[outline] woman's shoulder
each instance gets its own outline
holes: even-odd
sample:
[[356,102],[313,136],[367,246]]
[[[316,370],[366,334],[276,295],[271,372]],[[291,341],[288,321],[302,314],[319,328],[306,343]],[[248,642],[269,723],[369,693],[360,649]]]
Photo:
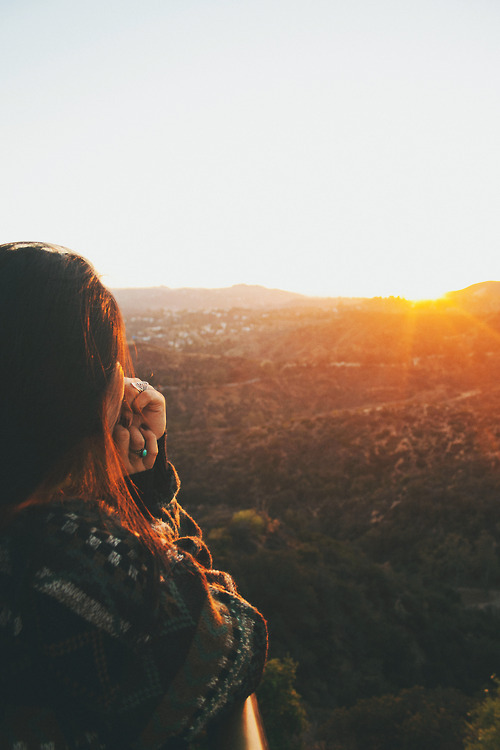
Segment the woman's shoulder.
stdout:
[[[22,510],[0,540],[0,559],[4,562],[0,569],[3,602],[23,626],[23,638],[39,643],[42,652],[48,648],[48,644],[63,643],[76,637],[75,633],[84,632],[91,638],[108,639],[106,643],[125,648],[141,641],[156,629],[161,607],[163,581],[169,577],[171,570],[162,556],[154,555],[137,536],[126,528],[112,512],[107,512],[91,502],[68,500]],[[176,608],[168,602],[163,608],[164,616],[170,619]]]
[[135,536],[120,522],[117,514],[101,507],[95,502],[76,499],[69,499],[64,501],[56,500],[41,504],[29,505],[17,512],[9,524],[0,534],[2,540],[15,540],[16,546],[27,547],[34,553],[38,550],[54,547],[64,548],[69,545],[73,551],[80,550],[90,551],[99,549],[103,545],[113,549],[121,542],[130,545],[135,545]]
[[0,533],[1,537],[14,538],[19,542],[24,538],[31,544],[37,540],[52,545],[56,537],[58,541],[69,540],[73,543],[81,542],[93,548],[97,548],[96,540],[108,539],[110,544],[116,546],[116,539],[132,543],[137,536],[121,523],[118,513],[111,508],[94,501],[75,498],[61,500],[57,499],[44,503],[28,505],[17,512],[8,526]]
[[[164,555],[154,556],[142,541],[120,523],[118,517],[91,504],[73,501],[24,509],[10,526],[6,537],[13,563],[7,587],[2,585],[2,595],[9,609],[10,638],[3,641],[13,645],[18,638],[35,645],[42,672],[57,676],[53,689],[75,696],[84,695],[93,715],[100,716],[124,736],[141,734],[144,747],[158,747],[173,736],[193,737],[226,707],[244,699],[255,688],[262,671],[267,649],[267,637],[264,618],[232,589],[220,575],[199,565],[191,553],[182,548],[184,537],[172,542],[170,550],[174,556],[171,564],[164,564]],[[0,573],[7,558],[0,555]]]
[[106,581],[123,590],[141,589],[157,565],[155,558],[137,536],[123,525],[115,513],[107,511],[94,502],[79,500],[64,500],[29,506],[19,511],[7,528],[0,535],[0,556],[4,563],[3,573],[38,589],[57,586],[56,581],[77,581],[91,588],[100,580],[104,586]]

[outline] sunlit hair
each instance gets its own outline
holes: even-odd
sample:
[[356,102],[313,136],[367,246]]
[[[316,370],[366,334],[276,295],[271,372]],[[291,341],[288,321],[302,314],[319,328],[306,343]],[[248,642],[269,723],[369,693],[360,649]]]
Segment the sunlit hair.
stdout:
[[0,361],[1,365],[0,400],[0,505],[4,521],[21,506],[57,498],[78,497],[115,507],[123,524],[142,536],[150,548],[158,544],[147,522],[135,505],[128,490],[121,462],[112,437],[106,413],[106,396],[113,383],[117,362],[121,364],[126,374],[133,375],[122,317],[113,295],[104,287],[90,263],[82,257],[63,248],[42,243],[11,243],[0,246]]

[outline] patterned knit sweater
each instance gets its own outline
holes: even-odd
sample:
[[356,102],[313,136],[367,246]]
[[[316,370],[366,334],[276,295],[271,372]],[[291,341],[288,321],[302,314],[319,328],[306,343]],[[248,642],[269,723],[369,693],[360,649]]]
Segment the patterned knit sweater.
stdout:
[[210,554],[203,542],[199,528],[177,503],[178,480],[174,469],[159,457],[154,470],[137,476],[137,503],[154,515],[153,525],[167,524],[174,534],[173,542],[165,547],[168,562],[154,554],[112,514],[105,514],[95,503],[73,500],[25,508],[0,534],[0,747],[15,750],[88,750],[181,748],[254,690],[262,673],[267,647],[266,625],[261,615],[238,595],[230,575],[212,570]]

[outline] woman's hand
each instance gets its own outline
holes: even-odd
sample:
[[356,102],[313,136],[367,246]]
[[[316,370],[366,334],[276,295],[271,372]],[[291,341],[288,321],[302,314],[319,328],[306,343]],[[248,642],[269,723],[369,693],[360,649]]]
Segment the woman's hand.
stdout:
[[143,382],[136,378],[124,378],[124,397],[119,421],[113,430],[113,436],[127,473],[132,474],[152,468],[158,452],[157,441],[164,433],[166,428],[166,410],[164,397],[150,386],[143,390],[139,390],[134,384]]
[[166,428],[166,407],[164,397],[149,384],[145,390],[138,389],[135,384],[140,384],[143,382],[138,378],[130,378],[124,377],[124,396],[122,410],[122,414],[128,419],[129,416],[137,417],[136,422],[147,429],[152,431],[158,440],[164,433]]

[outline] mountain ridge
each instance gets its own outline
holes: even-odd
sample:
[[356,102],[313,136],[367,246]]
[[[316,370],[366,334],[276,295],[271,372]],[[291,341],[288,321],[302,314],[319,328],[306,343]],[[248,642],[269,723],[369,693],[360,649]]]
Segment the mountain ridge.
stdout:
[[219,288],[189,287],[172,288],[164,286],[129,288],[120,288],[112,290],[122,308],[128,312],[134,310],[157,309],[161,307],[172,310],[181,310],[190,309],[194,310],[236,307],[248,307],[252,308],[285,306],[295,302],[309,299],[305,295],[278,289],[272,289],[258,285],[237,284],[232,286]]
[[500,308],[500,281],[489,280],[471,285],[463,289],[449,292],[442,296],[444,299],[449,301],[470,311],[490,311]]
[[[345,305],[390,302],[397,299],[404,303],[415,304],[406,298],[382,297],[346,297],[342,296],[318,297],[259,285],[237,284],[229,287],[212,288],[198,287],[184,287],[174,288],[165,286],[116,288],[112,290],[122,310],[127,314],[142,313],[163,308],[174,311],[188,310],[192,311],[236,308],[255,309],[270,309],[293,306],[310,306],[333,307],[340,304]],[[459,290],[446,292],[442,297],[425,303],[429,304],[458,306],[474,312],[500,309],[500,281],[491,280],[474,284]]]

